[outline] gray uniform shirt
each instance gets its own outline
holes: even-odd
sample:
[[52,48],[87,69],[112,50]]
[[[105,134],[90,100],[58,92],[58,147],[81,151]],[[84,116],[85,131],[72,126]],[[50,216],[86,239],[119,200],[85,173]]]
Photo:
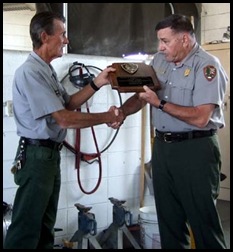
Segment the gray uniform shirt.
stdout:
[[62,85],[57,79],[57,76],[52,66],[43,61],[35,52],[31,52],[26,60],[15,72],[13,83],[13,104],[14,116],[17,128],[17,135],[35,139],[47,139],[49,138],[57,142],[62,142],[65,138],[67,130],[60,127],[51,116],[51,113],[61,110],[65,108],[65,104],[69,102],[70,97]]
[[[167,62],[162,51],[155,54],[153,59],[150,63],[153,67],[161,84],[161,89],[157,93],[159,98],[172,103],[183,106],[196,106],[204,104],[215,104],[216,106],[208,124],[203,130],[215,129],[223,127],[225,124],[222,108],[228,78],[226,73],[219,61],[218,58],[205,51],[197,44],[196,45],[186,58],[178,66],[171,62]],[[199,130],[201,129],[196,127],[169,115],[168,113],[164,112],[152,106],[152,122],[154,127],[159,131],[178,132],[194,130]]]

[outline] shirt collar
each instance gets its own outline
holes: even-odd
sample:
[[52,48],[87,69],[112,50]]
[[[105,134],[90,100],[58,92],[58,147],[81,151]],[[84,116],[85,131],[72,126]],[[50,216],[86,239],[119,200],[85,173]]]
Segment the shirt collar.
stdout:
[[192,49],[189,53],[182,61],[180,65],[183,66],[181,65],[186,65],[192,67],[192,61],[193,63],[192,56],[200,49],[200,45],[199,47],[198,43],[195,43],[194,47]]
[[29,57],[31,57],[38,62],[41,66],[46,68],[49,72],[50,70],[50,74],[52,78],[55,74],[56,77],[56,73],[54,69],[51,64],[47,64],[40,56],[33,51],[31,53],[30,51]]

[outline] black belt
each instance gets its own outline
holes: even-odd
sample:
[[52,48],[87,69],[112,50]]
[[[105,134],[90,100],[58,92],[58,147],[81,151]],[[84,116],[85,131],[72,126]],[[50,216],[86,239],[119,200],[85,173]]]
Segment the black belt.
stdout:
[[217,133],[217,130],[212,129],[207,131],[205,130],[201,131],[197,131],[179,132],[163,132],[156,130],[156,136],[158,139],[167,143],[178,142],[185,140],[199,138],[212,136]]
[[63,145],[63,143],[59,143],[49,139],[34,139],[22,137],[21,139],[25,141],[26,145],[31,145],[47,147],[51,149],[55,149],[60,151],[62,149]]

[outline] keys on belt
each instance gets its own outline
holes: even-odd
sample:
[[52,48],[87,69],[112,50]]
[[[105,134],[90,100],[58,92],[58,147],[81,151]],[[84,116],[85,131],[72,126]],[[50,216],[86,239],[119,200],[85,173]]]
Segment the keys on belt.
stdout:
[[13,162],[13,167],[11,168],[11,172],[14,174],[23,167],[24,164],[26,160],[26,149],[27,145],[31,145],[47,147],[51,149],[54,149],[59,151],[62,149],[63,145],[63,143],[59,143],[51,140],[49,139],[33,139],[22,137],[21,136],[19,143],[19,150],[18,155],[15,159],[14,164]]
[[13,167],[11,168],[11,172],[14,174],[23,167],[24,163],[26,160],[26,143],[24,138],[20,138],[19,145],[19,152],[13,164]]

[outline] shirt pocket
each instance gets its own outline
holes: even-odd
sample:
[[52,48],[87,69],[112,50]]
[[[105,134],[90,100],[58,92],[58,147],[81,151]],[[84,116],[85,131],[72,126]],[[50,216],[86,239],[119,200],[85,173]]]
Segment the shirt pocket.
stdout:
[[170,90],[169,95],[171,99],[171,102],[173,102],[176,104],[184,106],[193,106],[193,99],[194,85],[194,81],[190,78],[185,78],[185,79],[178,81],[174,82],[171,86]]

